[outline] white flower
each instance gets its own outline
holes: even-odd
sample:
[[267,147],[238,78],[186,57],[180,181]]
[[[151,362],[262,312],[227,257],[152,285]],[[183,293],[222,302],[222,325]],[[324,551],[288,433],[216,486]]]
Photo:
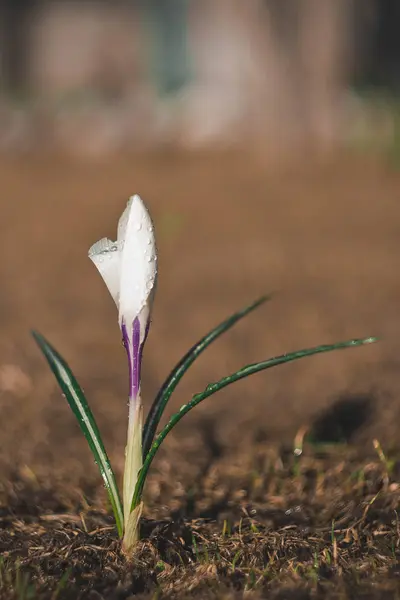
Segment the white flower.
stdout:
[[116,243],[104,237],[89,249],[89,257],[96,266],[109,290],[119,310],[119,322],[129,362],[129,417],[127,443],[125,453],[125,461],[123,491],[124,517],[124,547],[129,550],[138,536],[138,525],[141,507],[131,512],[131,505],[138,474],[142,466],[142,406],[140,390],[140,375],[142,351],[147,335],[151,306],[156,284],[157,268],[157,256],[153,226],[149,213],[140,197],[136,195],[131,197],[119,221]]
[[130,368],[130,397],[134,398],[138,395],[140,383],[140,375],[141,349],[146,338],[152,301],[155,289],[157,272],[157,254],[154,233],[154,229],[150,216],[145,205],[139,195],[131,197],[119,221],[116,242],[104,238],[94,244],[89,251],[89,256],[99,271],[119,310],[119,322],[128,356]]

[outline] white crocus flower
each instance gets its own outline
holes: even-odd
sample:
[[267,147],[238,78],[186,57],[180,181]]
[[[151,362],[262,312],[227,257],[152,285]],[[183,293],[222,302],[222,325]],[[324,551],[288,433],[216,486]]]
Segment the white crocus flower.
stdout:
[[129,362],[129,419],[124,478],[124,492],[123,496],[126,545],[130,545],[135,537],[139,515],[130,514],[130,508],[138,473],[142,465],[142,406],[140,394],[140,376],[142,349],[147,336],[151,306],[156,284],[157,266],[157,256],[153,224],[145,205],[139,195],[131,197],[119,221],[116,243],[104,237],[89,249],[89,257],[96,266],[109,290],[119,310],[119,323]]

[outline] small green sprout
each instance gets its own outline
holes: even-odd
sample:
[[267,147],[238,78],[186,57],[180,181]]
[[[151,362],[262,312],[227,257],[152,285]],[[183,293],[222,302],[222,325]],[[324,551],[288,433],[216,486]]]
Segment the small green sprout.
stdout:
[[266,369],[320,353],[369,344],[377,340],[373,337],[352,340],[300,350],[248,365],[216,382],[211,383],[201,392],[196,394],[174,414],[157,435],[160,420],[169,401],[180,380],[201,353],[213,342],[236,323],[268,300],[271,296],[265,296],[226,319],[197,342],[174,368],[160,389],[153,402],[143,426],[143,406],[141,396],[141,369],[143,348],[149,331],[151,308],[155,292],[157,273],[157,255],[153,224],[147,209],[140,196],[132,196],[119,221],[117,241],[113,242],[105,238],[93,245],[89,251],[89,256],[102,276],[119,310],[119,324],[128,359],[129,377],[129,413],[122,500],[118,488],[115,476],[95,420],[84,394],[69,366],[63,358],[39,332],[32,333],[56,378],[60,387],[72,410],[88,443],[99,469],[109,497],[124,552],[129,556],[139,536],[143,491],[149,469],[164,439],[183,417],[202,401],[239,380]]

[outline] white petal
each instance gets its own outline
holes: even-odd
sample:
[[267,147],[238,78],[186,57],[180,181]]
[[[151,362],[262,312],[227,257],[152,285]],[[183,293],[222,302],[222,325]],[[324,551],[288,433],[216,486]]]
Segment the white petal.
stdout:
[[[139,196],[135,195],[130,200],[120,220],[118,230],[118,246],[121,255],[119,319],[121,324],[123,319],[127,324],[132,323],[135,318],[141,314],[144,307],[149,307],[155,286],[157,271],[157,257],[153,225],[149,214],[143,202]],[[144,336],[144,331],[140,333]]]
[[130,212],[133,201],[136,196],[132,196],[128,201],[125,209],[119,220],[117,233],[118,247],[120,251],[123,249],[124,244],[126,235],[126,231]]
[[88,256],[96,266],[117,306],[119,306],[120,286],[120,263],[121,259],[118,249],[117,243],[105,238],[103,238],[94,244],[89,250]]

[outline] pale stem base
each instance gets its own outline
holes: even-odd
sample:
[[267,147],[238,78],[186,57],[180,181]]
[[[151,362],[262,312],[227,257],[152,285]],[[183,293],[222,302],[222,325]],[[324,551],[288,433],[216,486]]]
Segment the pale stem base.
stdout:
[[138,395],[134,402],[131,398],[129,406],[129,418],[127,442],[125,453],[125,463],[123,485],[124,526],[123,551],[128,554],[139,537],[139,523],[142,510],[142,503],[134,511],[130,511],[138,474],[142,466],[142,436],[143,410],[140,395]]

